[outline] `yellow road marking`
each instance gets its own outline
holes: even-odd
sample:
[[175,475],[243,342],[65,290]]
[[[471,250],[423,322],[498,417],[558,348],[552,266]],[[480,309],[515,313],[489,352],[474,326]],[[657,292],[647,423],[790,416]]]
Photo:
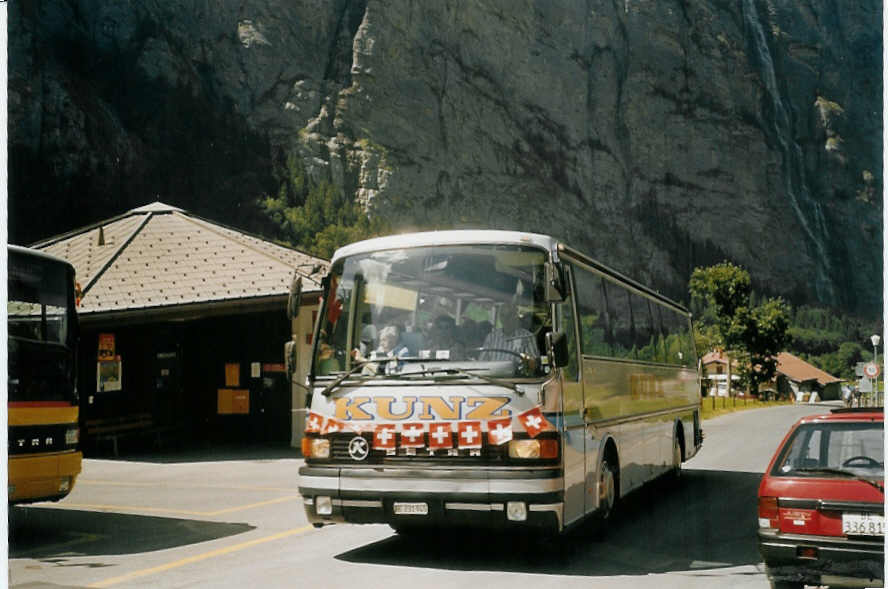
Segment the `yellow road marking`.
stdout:
[[88,585],[91,588],[105,588],[129,580],[169,570],[211,558],[227,554],[261,544],[300,534],[313,529],[310,525],[279,533],[269,536],[222,548],[146,569],[135,571]]
[[299,495],[282,497],[259,502],[212,511],[183,510],[159,507],[96,504],[67,502],[46,506],[57,509],[85,509],[107,511],[118,511],[164,513],[197,516],[212,516],[240,511],[273,504],[300,499]]

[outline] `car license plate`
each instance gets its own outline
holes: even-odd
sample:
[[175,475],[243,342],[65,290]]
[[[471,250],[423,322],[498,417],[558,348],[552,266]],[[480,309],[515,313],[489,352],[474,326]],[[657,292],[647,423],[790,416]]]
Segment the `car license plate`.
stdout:
[[415,503],[395,502],[393,506],[393,512],[397,515],[428,515],[428,507],[427,503],[421,502]]
[[875,514],[858,514],[842,513],[842,530],[845,535],[884,536],[884,516]]

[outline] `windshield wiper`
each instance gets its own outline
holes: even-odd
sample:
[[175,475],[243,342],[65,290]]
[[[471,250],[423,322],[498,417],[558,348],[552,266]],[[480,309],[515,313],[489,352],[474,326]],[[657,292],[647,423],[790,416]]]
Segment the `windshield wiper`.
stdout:
[[832,474],[846,477],[870,484],[884,493],[884,489],[882,484],[875,480],[870,479],[845,470],[835,468],[823,467],[817,467],[815,468],[803,468],[793,469],[793,472],[809,473],[814,474]]
[[[399,357],[391,356],[355,363],[350,369],[328,385],[321,393],[325,396],[329,396],[333,390],[342,384],[345,380],[354,375],[366,366],[379,364],[386,365],[390,362],[395,361],[403,361],[410,362],[423,361],[423,359],[412,357]],[[388,374],[384,376],[399,378],[401,374]],[[365,376],[370,377],[377,376],[378,372]]]
[[403,376],[414,375],[424,375],[440,373],[452,375],[460,375],[478,378],[492,384],[509,388],[520,395],[524,395],[524,392],[519,389],[514,383],[503,381],[484,375],[475,373],[476,370],[482,370],[481,368],[477,369],[464,369],[456,367],[437,367],[435,368],[424,368],[420,371],[403,374]]

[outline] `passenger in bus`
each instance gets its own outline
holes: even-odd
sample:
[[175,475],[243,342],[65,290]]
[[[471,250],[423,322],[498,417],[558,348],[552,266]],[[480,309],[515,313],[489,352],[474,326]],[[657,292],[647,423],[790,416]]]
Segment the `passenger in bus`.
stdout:
[[520,324],[519,318],[516,306],[511,303],[505,303],[500,307],[499,316],[502,327],[493,329],[487,336],[482,347],[486,350],[481,353],[480,360],[506,360],[515,359],[515,354],[522,354],[531,359],[535,360],[540,354],[532,332]]
[[318,358],[318,374],[325,375],[340,371],[341,369],[339,362],[335,357],[333,348],[328,343],[321,343],[320,346]]
[[379,334],[379,345],[375,351],[377,356],[390,357],[394,356],[401,357],[407,355],[408,350],[404,344],[400,342],[400,328],[396,325],[391,325],[383,328]]
[[464,359],[465,355],[465,345],[457,337],[455,320],[448,315],[441,314],[435,319],[430,330],[429,337],[429,345],[435,352],[435,358],[442,359]]
[[459,340],[463,342],[470,349],[479,347],[481,342],[477,338],[477,322],[470,318],[465,318],[457,328],[459,333]]
[[372,319],[370,313],[364,313],[362,321],[364,325],[361,332],[360,339],[360,350],[362,355],[366,356],[377,347],[377,339],[378,337],[376,325],[372,324]]
[[492,324],[489,320],[484,320],[479,322],[477,326],[477,330],[476,339],[478,343],[478,347],[483,346],[483,343],[492,330]]

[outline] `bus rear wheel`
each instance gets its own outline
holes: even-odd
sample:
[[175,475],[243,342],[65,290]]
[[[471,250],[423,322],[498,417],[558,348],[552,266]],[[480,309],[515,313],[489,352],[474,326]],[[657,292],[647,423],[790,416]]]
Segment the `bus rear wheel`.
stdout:
[[598,473],[598,515],[601,520],[607,520],[611,518],[615,511],[617,499],[617,475],[615,467],[607,459],[603,459],[600,465]]
[[682,452],[681,444],[679,438],[679,432],[677,429],[673,437],[672,460],[672,476],[676,481],[680,479],[681,476]]

